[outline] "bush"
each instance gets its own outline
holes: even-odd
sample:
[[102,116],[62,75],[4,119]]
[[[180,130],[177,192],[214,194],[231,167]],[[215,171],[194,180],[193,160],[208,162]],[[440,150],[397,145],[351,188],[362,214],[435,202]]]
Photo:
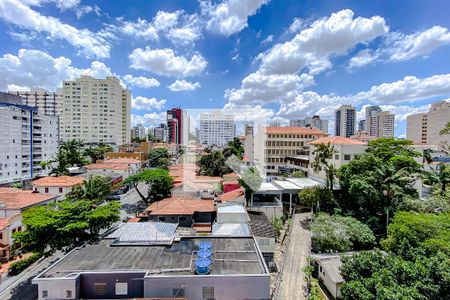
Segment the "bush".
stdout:
[[16,275],[20,273],[28,267],[39,259],[43,255],[40,253],[34,253],[34,254],[27,258],[13,263],[10,266],[8,271],[9,275]]

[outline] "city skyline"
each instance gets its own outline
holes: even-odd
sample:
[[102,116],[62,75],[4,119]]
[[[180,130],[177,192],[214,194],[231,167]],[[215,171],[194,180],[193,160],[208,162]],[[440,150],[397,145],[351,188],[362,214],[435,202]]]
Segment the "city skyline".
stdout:
[[[446,99],[450,93],[450,75],[444,62],[448,55],[450,39],[448,14],[450,6],[444,3],[424,7],[422,2],[403,2],[383,5],[357,4],[351,1],[341,1],[330,3],[256,0],[241,8],[238,1],[210,2],[204,1],[167,1],[163,4],[138,2],[112,5],[104,1],[29,1],[1,0],[0,5],[0,38],[3,46],[0,55],[0,90],[18,90],[39,87],[45,88],[52,92],[65,80],[72,80],[83,73],[102,78],[108,75],[116,75],[132,92],[132,125],[140,123],[147,127],[154,127],[164,121],[166,110],[173,107],[218,109],[223,108],[254,108],[254,118],[268,118],[268,122],[282,122],[317,115],[330,120],[329,129],[334,128],[333,120],[334,110],[342,104],[350,104],[356,107],[358,121],[364,118],[365,108],[369,105],[378,105],[396,115],[395,137],[404,137],[406,130],[406,115],[428,111],[431,102]],[[338,30],[330,30],[330,24],[340,24]],[[281,55],[291,48],[296,55]]]

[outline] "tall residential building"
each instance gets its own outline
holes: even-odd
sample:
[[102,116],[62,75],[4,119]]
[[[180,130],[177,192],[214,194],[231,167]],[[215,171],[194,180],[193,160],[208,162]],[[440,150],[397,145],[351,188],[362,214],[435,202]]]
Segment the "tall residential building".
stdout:
[[119,80],[116,77],[108,76],[104,79],[97,79],[90,76],[83,76],[71,81],[63,81],[63,108],[60,120],[60,128],[61,140],[80,139],[87,143],[105,143],[119,145],[129,143],[131,139],[131,127],[130,123],[131,113],[131,96],[130,92],[122,87]]
[[360,120],[358,123],[358,131],[366,131],[366,120]]
[[245,123],[244,130],[244,134],[245,136],[249,135],[253,135],[254,134],[254,130],[252,125],[246,124]]
[[373,112],[370,118],[370,122],[371,128],[370,135],[379,138],[390,138],[394,137],[394,131],[395,115],[390,113],[389,111],[381,111],[379,112]]
[[308,142],[312,141],[320,137],[326,136],[326,134],[317,128],[293,127],[260,127],[255,135],[254,148],[254,163],[263,171],[264,175],[274,175],[279,174],[281,168],[285,166],[287,157],[295,157],[309,152],[309,147]]
[[154,137],[162,142],[167,142],[168,134],[168,129],[166,124],[161,123],[159,126],[152,129],[152,133]]
[[62,112],[62,107],[63,97],[61,88],[54,92],[50,92],[44,89],[40,88],[33,88],[29,91],[9,91],[9,93],[17,95],[21,97],[25,105],[37,108],[40,114],[49,115],[55,115],[60,116]]
[[370,134],[368,135],[376,136],[376,131],[377,125],[373,124],[372,119],[376,114],[377,113],[382,111],[380,107],[377,105],[373,106],[370,106],[366,107],[365,112],[365,130]]
[[189,137],[189,131],[190,123],[188,115],[186,110],[179,108],[173,108],[167,111],[168,140],[168,143],[183,144],[188,143]]
[[219,111],[213,112],[206,112],[200,114],[200,144],[209,145],[224,146],[236,136],[236,128],[233,115],[225,114]]
[[328,120],[321,119],[319,115],[315,115],[311,117],[306,117],[305,119],[291,120],[290,122],[290,126],[293,127],[312,127],[317,128],[324,132],[324,133],[328,133]]
[[40,163],[47,161],[54,157],[58,149],[58,117],[39,113],[38,108],[24,105],[20,96],[0,92],[0,125],[2,129],[0,133],[0,184],[15,182],[32,179],[37,176],[41,176],[48,175],[48,169],[44,169]]
[[306,123],[305,119],[298,119],[296,120],[290,120],[290,127],[305,127],[305,121]]
[[354,106],[348,105],[343,105],[339,108],[335,110],[335,135],[338,136],[349,137],[354,135],[356,118],[356,111]]
[[438,146],[444,143],[450,144],[450,135],[440,135],[439,132],[445,127],[446,123],[450,121],[450,102],[445,100],[432,103],[430,110],[426,113],[422,113],[411,115],[407,117],[407,127],[406,138],[413,141],[416,144],[425,144]]
[[145,127],[141,124],[138,124],[132,128],[131,133],[132,138],[146,139],[147,137],[147,131]]

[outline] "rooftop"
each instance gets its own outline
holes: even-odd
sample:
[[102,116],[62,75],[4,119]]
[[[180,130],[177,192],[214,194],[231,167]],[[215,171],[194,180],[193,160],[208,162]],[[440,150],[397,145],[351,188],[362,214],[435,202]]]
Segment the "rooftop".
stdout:
[[126,170],[129,168],[127,164],[122,164],[124,163],[119,164],[107,163],[93,163],[95,164],[90,164],[85,166],[86,169],[99,169],[118,170]]
[[298,186],[298,189],[304,189],[304,188],[316,186],[321,185],[321,182],[309,178],[303,177],[305,178],[296,178],[292,177],[294,178],[286,178],[286,181],[290,182]]
[[114,246],[112,240],[105,239],[93,244],[77,248],[51,267],[38,276],[42,278],[60,278],[86,272],[106,272],[113,273],[119,271],[149,272],[146,276],[183,275],[194,275],[194,268],[195,252],[199,249],[198,244],[203,241],[208,241],[212,243],[213,256],[214,258],[211,267],[211,275],[235,275],[239,274],[256,275],[267,275],[267,271],[261,256],[257,251],[255,240],[251,237],[183,237],[171,245],[161,246]]
[[322,131],[321,130],[314,127],[291,127],[285,126],[283,127],[266,127],[265,130],[267,134],[305,134],[324,135],[328,135]]
[[238,200],[244,197],[244,190],[241,188],[240,188],[224,193],[218,196],[218,200],[222,201],[223,202]]
[[259,237],[276,238],[276,232],[274,228],[265,214],[261,212],[249,211],[248,212],[248,213],[250,220],[249,224],[253,235]]
[[3,209],[24,209],[24,208],[40,204],[44,204],[49,201],[56,199],[59,195],[42,194],[34,192],[30,190],[24,190],[12,188],[0,188],[0,208]]
[[75,176],[48,176],[32,181],[32,185],[36,187],[71,187],[77,185],[83,184],[84,180],[84,178],[83,177]]
[[152,203],[146,210],[150,215],[192,215],[196,212],[214,212],[216,208],[215,208],[213,200],[208,200],[196,199],[185,197],[172,197],[170,198],[166,198],[157,202]]
[[10,225],[9,222],[11,218],[0,218],[0,230],[2,230],[9,226]]
[[212,234],[216,236],[251,236],[250,231],[248,225],[245,223],[214,223],[213,226],[212,230]]
[[104,163],[109,164],[139,164],[143,162],[141,161],[136,159],[130,158],[117,158],[113,159],[109,159],[104,161]]
[[333,282],[335,283],[339,283],[344,282],[344,280],[340,273],[340,268],[342,264],[341,258],[339,254],[329,255],[325,254],[323,255],[314,255],[312,256],[315,261],[321,265],[324,270],[324,272],[328,274]]
[[328,144],[328,143],[336,145],[366,145],[366,143],[355,139],[343,137],[341,136],[328,136],[326,137],[322,137],[308,143],[313,145],[322,144]]
[[170,245],[175,237],[175,234],[178,224],[172,223],[150,222],[128,222],[119,224],[118,228],[111,233],[107,235],[107,238],[115,239],[116,244],[144,244],[148,245],[153,244],[159,244],[163,245],[168,244]]

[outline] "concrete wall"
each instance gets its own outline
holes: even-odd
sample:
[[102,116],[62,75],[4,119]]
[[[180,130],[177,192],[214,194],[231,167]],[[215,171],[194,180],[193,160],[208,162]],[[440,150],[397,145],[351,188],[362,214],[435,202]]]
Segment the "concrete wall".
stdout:
[[[41,300],[71,299],[79,299],[78,291],[79,277],[74,278],[49,279],[48,280],[44,279],[33,281],[33,283],[38,283],[38,299]],[[71,291],[73,297],[67,297],[67,291]],[[43,297],[43,291],[47,291],[48,298]]]
[[65,195],[70,192],[72,191],[72,187],[62,187],[62,192],[60,192],[60,187],[47,187],[48,188],[48,192],[44,192],[46,187],[42,187],[40,186],[33,188],[39,192],[39,193],[43,194],[60,195],[60,199],[66,198],[65,197]]
[[[115,274],[84,274],[81,276],[80,287],[80,298],[89,299],[126,299],[135,297],[138,298],[143,298],[143,278],[146,273],[117,273]],[[125,295],[116,295],[116,283],[127,283],[127,287],[128,293]],[[95,283],[106,283],[106,293],[103,295],[99,295],[95,293]]]
[[[149,216],[150,221],[173,223],[177,223],[180,225],[178,226],[187,227],[191,227],[192,225],[192,216],[188,215],[183,216],[173,215],[166,215],[162,216]],[[180,220],[180,217],[185,219]]]
[[325,273],[323,268],[320,268],[318,274],[319,272],[319,278],[320,278],[327,289],[335,299],[341,298],[340,285],[333,282],[330,276],[326,272]]
[[186,299],[204,299],[202,293],[204,287],[214,287],[214,300],[222,300],[257,299],[269,299],[270,289],[270,279],[269,275],[259,276],[217,276],[208,275],[204,276],[188,276],[178,277],[176,276],[146,277],[144,281],[144,297],[173,297],[173,289],[184,288]]

